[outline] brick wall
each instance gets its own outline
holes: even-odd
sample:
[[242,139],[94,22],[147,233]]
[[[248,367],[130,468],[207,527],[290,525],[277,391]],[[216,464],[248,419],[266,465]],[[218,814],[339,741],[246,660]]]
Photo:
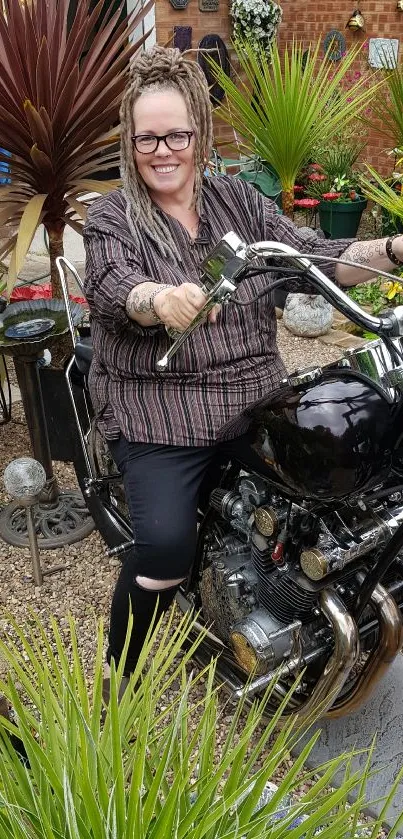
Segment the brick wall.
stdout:
[[[281,46],[294,37],[306,46],[323,36],[331,29],[338,29],[345,34],[348,45],[365,41],[372,37],[391,37],[400,39],[399,59],[402,59],[403,43],[403,12],[397,11],[395,0],[331,0],[282,0],[283,16],[279,37]],[[186,25],[192,27],[192,47],[197,55],[197,47],[202,37],[207,34],[217,34],[221,36],[228,47],[231,36],[231,26],[229,16],[229,0],[219,0],[219,11],[206,13],[199,10],[198,0],[190,0],[185,10],[175,10],[169,0],[156,0],[156,30],[158,44],[172,44],[174,26]],[[391,160],[386,154],[385,149],[391,147],[386,138],[372,130],[364,129],[368,137],[365,159],[384,174],[390,174]],[[356,6],[360,6],[365,19],[365,32],[353,33],[344,27]],[[221,139],[232,139],[232,132],[216,121],[215,123],[216,135]],[[363,57],[352,70],[366,70],[368,66],[365,51]]]

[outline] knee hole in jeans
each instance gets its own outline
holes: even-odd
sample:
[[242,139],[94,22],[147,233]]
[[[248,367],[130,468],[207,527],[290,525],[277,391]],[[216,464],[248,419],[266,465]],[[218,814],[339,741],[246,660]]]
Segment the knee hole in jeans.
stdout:
[[177,579],[164,580],[149,578],[145,576],[136,575],[135,580],[136,585],[140,588],[150,591],[162,591],[171,588],[180,584],[186,577],[177,578]]

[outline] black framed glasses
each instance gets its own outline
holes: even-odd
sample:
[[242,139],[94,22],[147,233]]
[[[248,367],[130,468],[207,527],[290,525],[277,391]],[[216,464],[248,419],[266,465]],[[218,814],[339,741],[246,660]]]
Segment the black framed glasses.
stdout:
[[193,131],[175,131],[162,136],[145,134],[132,135],[132,140],[137,151],[143,154],[148,154],[153,153],[158,149],[159,143],[163,140],[170,151],[180,151],[189,147],[191,139],[194,133]]

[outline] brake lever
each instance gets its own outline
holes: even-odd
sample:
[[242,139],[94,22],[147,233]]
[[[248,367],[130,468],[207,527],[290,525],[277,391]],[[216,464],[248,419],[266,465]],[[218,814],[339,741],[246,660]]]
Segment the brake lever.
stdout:
[[[206,318],[215,305],[221,305],[228,302],[237,288],[237,284],[223,276],[220,279],[207,294],[206,302],[202,308],[184,331],[180,333],[174,333],[167,330],[169,335],[175,334],[177,336],[165,355],[161,359],[157,361],[157,365],[158,370],[166,370],[169,362],[190,335]],[[201,289],[206,292],[205,287]]]

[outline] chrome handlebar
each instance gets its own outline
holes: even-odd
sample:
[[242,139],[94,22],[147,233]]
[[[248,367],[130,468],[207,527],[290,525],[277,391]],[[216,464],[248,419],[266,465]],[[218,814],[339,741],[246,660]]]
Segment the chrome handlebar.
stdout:
[[[203,272],[202,289],[207,298],[203,307],[185,330],[176,337],[168,351],[157,363],[158,370],[165,371],[172,358],[194,330],[203,322],[208,314],[215,305],[228,303],[242,280],[246,270],[256,258],[266,258],[285,257],[288,264],[304,270],[312,284],[323,297],[357,325],[382,337],[398,337],[403,335],[403,306],[398,306],[384,317],[375,317],[364,310],[314,265],[313,261],[332,262],[351,265],[368,271],[368,266],[322,255],[302,254],[290,246],[278,242],[264,241],[246,245],[235,233],[229,232],[218,244],[204,261],[201,267]],[[383,271],[376,272],[394,282],[395,276]],[[276,265],[272,271],[282,271]]]

